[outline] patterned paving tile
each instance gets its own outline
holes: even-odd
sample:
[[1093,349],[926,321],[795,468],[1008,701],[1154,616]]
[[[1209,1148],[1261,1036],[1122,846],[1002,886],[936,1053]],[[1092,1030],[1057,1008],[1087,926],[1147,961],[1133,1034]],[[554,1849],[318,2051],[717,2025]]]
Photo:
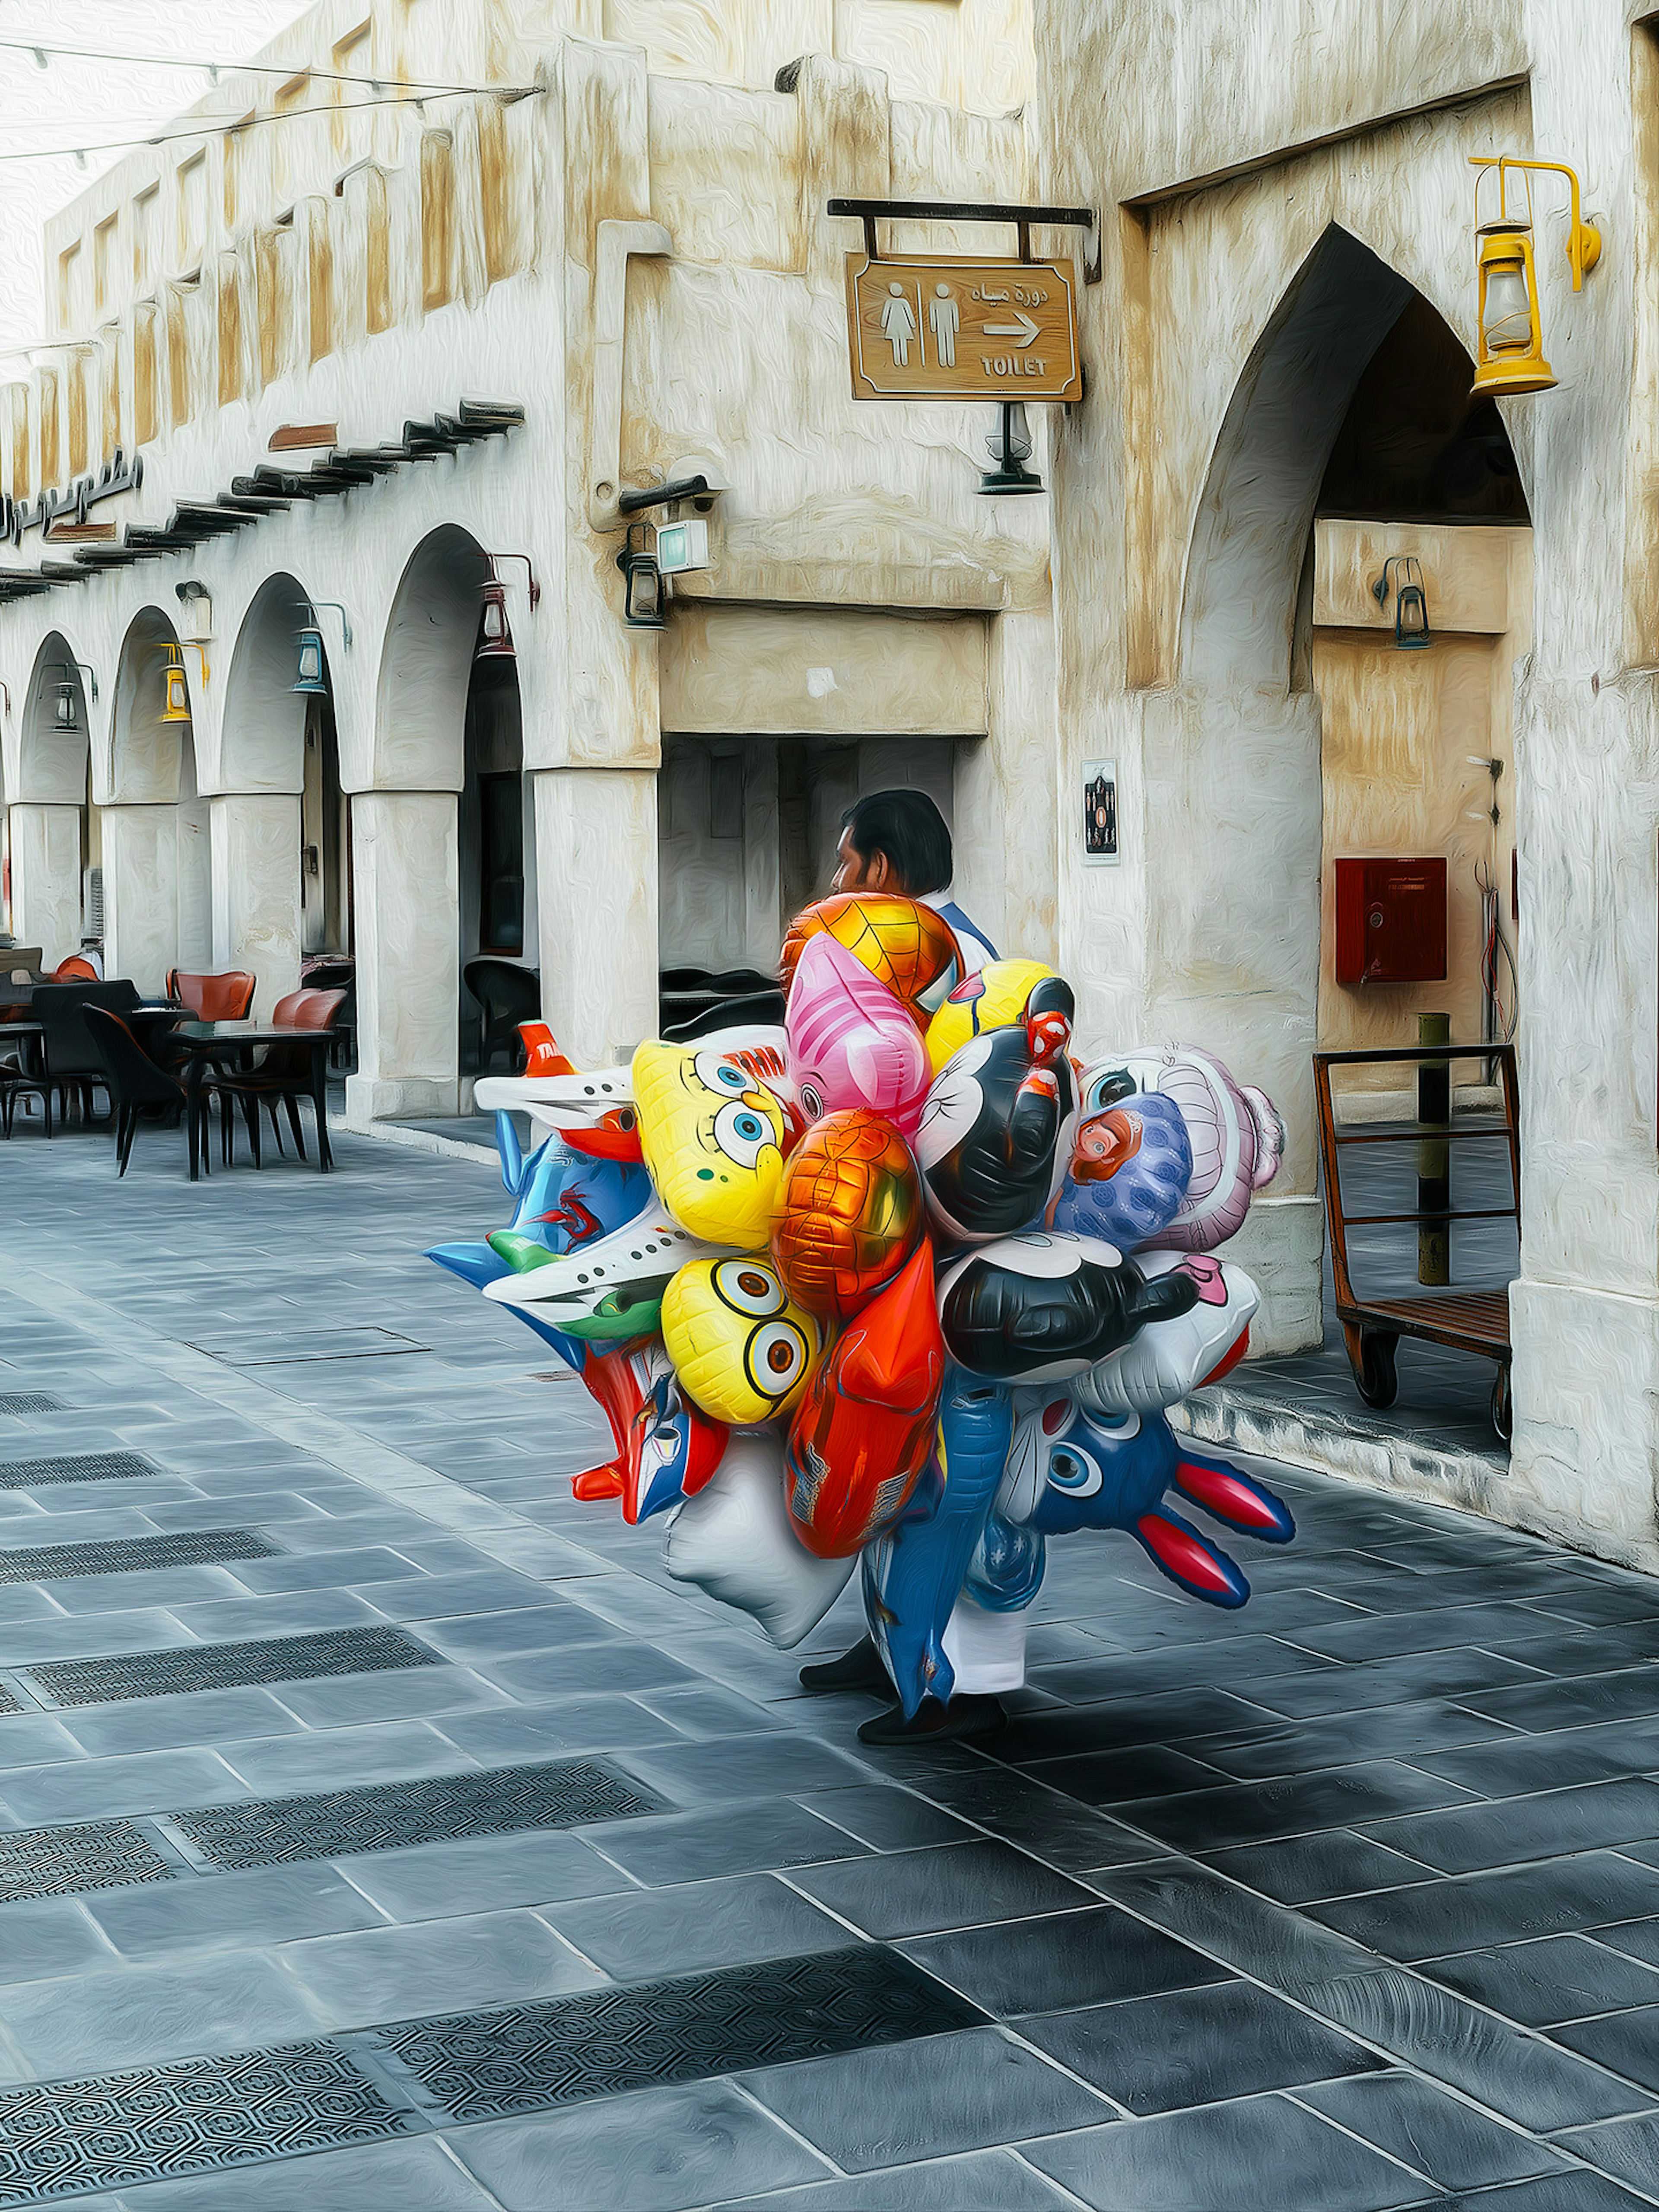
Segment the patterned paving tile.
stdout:
[[276,1556],[283,1548],[255,1530],[223,1528],[183,1534],[0,1549],[0,1583],[25,1583]]
[[661,1803],[651,1792],[594,1761],[540,1764],[346,1789],[327,1793],[204,1808],[171,1815],[176,1826],[217,1866],[244,1868],[506,1833],[526,1829],[553,1829],[657,1812]]
[[28,1488],[60,1484],[155,1477],[169,1472],[137,1452],[116,1451],[0,1461],[0,1488]]
[[17,2205],[386,2138],[408,2131],[416,2123],[393,2105],[341,2048],[321,2039],[227,2057],[201,2057],[76,2081],[46,2083],[0,2094],[0,2205]]
[[868,1945],[600,1991],[499,2011],[462,2014],[379,2031],[373,2044],[418,2081],[423,2101],[458,2121],[489,2119],[718,2075],[900,2042],[984,2021],[984,2016],[882,1946]]
[[402,1630],[391,1627],[361,1627],[291,1638],[234,1642],[40,1665],[28,1670],[29,1679],[62,1706],[398,1668],[441,1664],[441,1657]]
[[70,1893],[128,1884],[171,1879],[178,1870],[157,1850],[143,1831],[127,1820],[109,1820],[0,1832],[0,1901]]

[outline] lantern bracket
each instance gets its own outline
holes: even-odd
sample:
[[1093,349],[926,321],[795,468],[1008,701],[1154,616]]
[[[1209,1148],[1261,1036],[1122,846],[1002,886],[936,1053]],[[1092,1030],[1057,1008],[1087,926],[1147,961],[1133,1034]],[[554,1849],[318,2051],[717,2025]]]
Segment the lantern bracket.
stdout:
[[[1506,177],[1510,169],[1529,173],[1554,173],[1566,178],[1570,190],[1570,212],[1566,249],[1575,292],[1581,290],[1584,276],[1598,264],[1602,243],[1600,227],[1582,218],[1580,185],[1577,173],[1566,164],[1512,156],[1511,155],[1468,155],[1468,162],[1476,169],[1475,191],[1476,229],[1480,232],[1480,193],[1482,177],[1494,167],[1498,173],[1500,203],[1498,222],[1486,228],[1515,228],[1515,220],[1508,216]],[[1530,187],[1528,184],[1527,228],[1531,227]]]
[[349,649],[353,644],[353,635],[346,611],[341,603],[326,601],[316,602],[307,600],[301,602],[310,617],[312,627],[319,629],[319,610],[324,607],[340,613],[342,619],[343,643]]
[[527,554],[513,552],[496,552],[488,556],[491,568],[491,580],[499,581],[495,570],[501,561],[524,562],[527,571],[529,605],[532,612],[539,606],[542,586],[535,575],[531,558]]

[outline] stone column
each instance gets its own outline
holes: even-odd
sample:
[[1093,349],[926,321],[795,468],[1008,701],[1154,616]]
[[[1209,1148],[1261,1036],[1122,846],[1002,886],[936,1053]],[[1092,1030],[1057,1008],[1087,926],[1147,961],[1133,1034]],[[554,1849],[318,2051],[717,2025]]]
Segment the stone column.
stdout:
[[544,769],[535,775],[542,1011],[560,1045],[579,1067],[598,1067],[625,1061],[641,1040],[656,1034],[658,1024],[657,775],[653,769]]
[[105,912],[105,966],[107,977],[129,977],[143,994],[161,994],[168,971],[178,963],[178,854],[176,809],[171,805],[111,805],[101,809],[101,842]]
[[354,794],[351,804],[357,980],[359,1069],[347,1085],[347,1119],[361,1127],[374,1118],[453,1115],[458,1111],[459,886],[456,794],[453,792],[371,792]]
[[252,971],[257,978],[253,1006],[256,1015],[268,1017],[276,1000],[298,987],[301,951],[300,883],[301,802],[298,794],[234,793],[216,796],[210,800],[213,902],[213,961],[216,969],[236,968]]
[[12,805],[9,817],[14,933],[21,943],[41,945],[43,963],[47,971],[78,950],[82,922],[82,817],[79,805],[21,804]]

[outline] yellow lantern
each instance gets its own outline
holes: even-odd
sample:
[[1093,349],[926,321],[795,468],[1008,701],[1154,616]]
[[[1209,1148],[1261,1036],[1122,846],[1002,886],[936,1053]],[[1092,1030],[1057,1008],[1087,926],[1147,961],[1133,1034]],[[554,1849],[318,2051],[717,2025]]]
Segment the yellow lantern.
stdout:
[[160,720],[164,725],[187,722],[191,719],[188,692],[186,671],[178,647],[168,647],[169,659],[165,672],[166,685],[165,704]]
[[[1565,165],[1515,158],[1469,157],[1480,172],[1495,167],[1498,173],[1500,203],[1498,220],[1479,223],[1480,179],[1476,182],[1478,253],[1478,323],[1477,365],[1472,396],[1489,398],[1516,397],[1553,388],[1558,381],[1543,352],[1538,280],[1532,240],[1530,172],[1547,172],[1566,176],[1571,191],[1566,250],[1576,292],[1599,258],[1601,237],[1596,226],[1581,220],[1578,179]],[[1511,168],[1528,173],[1528,213],[1524,219],[1510,216],[1507,207],[1506,179]]]
[[1543,354],[1536,274],[1528,224],[1501,222],[1481,228],[1478,264],[1479,325],[1477,366],[1473,396],[1496,397],[1518,396],[1553,388],[1558,381]]

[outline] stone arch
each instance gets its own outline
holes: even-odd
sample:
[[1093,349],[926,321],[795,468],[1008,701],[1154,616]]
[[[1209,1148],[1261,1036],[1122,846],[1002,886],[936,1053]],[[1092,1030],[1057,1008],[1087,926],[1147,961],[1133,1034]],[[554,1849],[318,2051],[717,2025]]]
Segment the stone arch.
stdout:
[[1311,620],[1310,537],[1328,462],[1367,368],[1413,302],[1444,320],[1437,304],[1349,231],[1331,223],[1314,244],[1268,314],[1225,405],[1195,506],[1183,571],[1176,683],[1142,696],[1147,1007],[1152,1035],[1203,1038],[1275,1098],[1287,1125],[1285,1168],[1245,1224],[1239,1256],[1259,1271],[1268,1294],[1262,1337],[1282,1348],[1319,1340],[1322,1231],[1310,1057],[1318,1040],[1323,833],[1321,705],[1298,643]]
[[[294,691],[300,630],[310,623],[309,596],[293,575],[280,572],[268,578],[250,601],[230,656],[225,686],[218,786],[227,791],[297,793],[303,786],[307,699]],[[329,674],[325,636],[325,677]]]
[[[90,758],[90,702],[88,690],[72,646],[61,631],[52,629],[42,639],[21,697],[16,703],[18,737],[18,787],[12,799],[50,805],[80,805],[86,802]],[[58,720],[60,687],[69,685],[75,726],[68,728]]]
[[465,722],[479,623],[482,586],[489,575],[489,556],[475,538],[459,525],[444,525],[424,538],[411,555],[399,581],[386,628],[377,685],[372,783],[379,789],[461,792],[465,781]]
[[[198,795],[192,722],[168,723],[162,720],[167,695],[166,671],[170,650],[180,642],[174,625],[162,610],[153,605],[141,609],[127,626],[117,660],[112,710],[110,790],[114,802],[140,804],[175,804]],[[193,700],[197,671],[190,668],[186,682]]]
[[[15,788],[8,793],[7,820],[13,928],[23,944],[40,944],[48,969],[77,951],[85,933],[98,934],[101,900],[83,897],[88,868],[99,866],[98,815],[91,805],[90,688],[77,665],[75,650],[63,633],[53,629],[44,636],[20,697],[14,702],[17,744]],[[73,724],[60,721],[60,698],[66,697]]]

